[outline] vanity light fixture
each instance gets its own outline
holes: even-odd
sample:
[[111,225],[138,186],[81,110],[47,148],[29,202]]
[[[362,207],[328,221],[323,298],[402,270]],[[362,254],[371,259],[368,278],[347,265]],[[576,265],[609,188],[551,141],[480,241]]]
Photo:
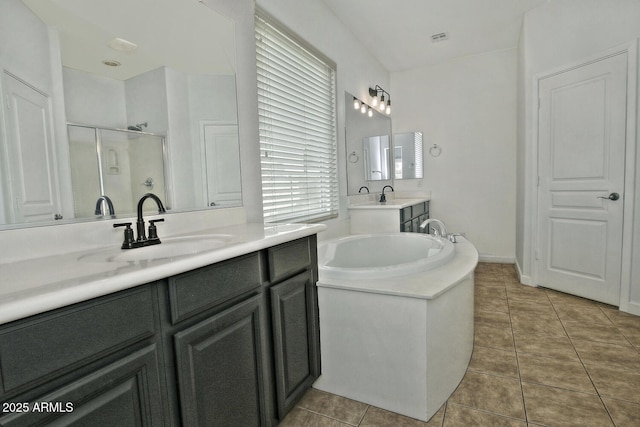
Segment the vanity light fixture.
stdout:
[[[387,113],[385,114],[390,115],[391,111],[390,102],[390,94],[378,85],[376,85],[375,88],[369,88],[369,94],[372,98],[372,104],[374,107],[378,105],[379,111]],[[386,94],[386,99],[384,98]]]
[[[378,103],[374,100],[378,98],[374,98],[373,106],[367,104],[354,96],[353,99],[353,106],[354,110],[359,110],[363,114],[367,114],[369,118],[373,116],[374,107]],[[380,112],[386,112],[386,114],[390,114],[390,100],[388,99],[385,101],[384,93],[379,102],[379,107]],[[390,95],[385,91],[387,97]],[[371,94],[372,89],[369,89]]]

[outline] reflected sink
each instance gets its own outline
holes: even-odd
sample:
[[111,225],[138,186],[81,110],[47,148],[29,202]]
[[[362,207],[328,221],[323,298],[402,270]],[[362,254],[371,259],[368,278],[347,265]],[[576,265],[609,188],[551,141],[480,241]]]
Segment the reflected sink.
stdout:
[[94,252],[80,256],[78,260],[93,262],[127,262],[159,260],[194,255],[219,248],[226,245],[231,241],[233,236],[221,234],[215,234],[211,235],[205,235],[178,237],[161,239],[163,243],[150,246],[132,249],[108,249]]

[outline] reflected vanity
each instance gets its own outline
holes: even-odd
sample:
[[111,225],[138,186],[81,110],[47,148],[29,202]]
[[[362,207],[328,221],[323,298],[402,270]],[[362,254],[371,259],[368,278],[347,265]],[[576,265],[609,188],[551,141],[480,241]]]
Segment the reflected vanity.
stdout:
[[170,212],[242,205],[235,72],[235,23],[199,1],[178,3],[166,0],[150,3],[143,0],[82,1],[66,0],[3,0],[0,5],[0,96],[3,100],[0,131],[0,229],[92,220],[96,218],[95,205],[100,196],[109,196],[119,217],[135,212],[135,202],[148,190],[159,194]]

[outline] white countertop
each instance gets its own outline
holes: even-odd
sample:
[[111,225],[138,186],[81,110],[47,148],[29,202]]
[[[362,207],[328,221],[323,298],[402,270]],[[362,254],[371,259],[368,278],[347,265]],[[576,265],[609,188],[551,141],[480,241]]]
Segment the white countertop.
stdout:
[[110,246],[102,248],[72,252],[4,264],[0,264],[0,324],[147,283],[255,251],[318,233],[327,228],[320,224],[243,224],[216,228],[207,228],[188,235],[209,234],[225,234],[233,236],[223,247],[192,255],[153,260],[135,261],[109,261],[99,256],[91,256],[102,252],[109,253],[118,252],[117,247]]
[[465,278],[468,274],[473,273],[478,261],[478,253],[475,247],[466,239],[460,236],[454,245],[456,252],[455,256],[448,263],[436,268],[423,272],[380,279],[366,279],[336,280],[324,278],[321,268],[319,273],[318,287],[325,287],[343,289],[355,291],[424,299],[433,299],[445,292]]
[[422,198],[397,198],[399,199],[388,198],[386,202],[382,203],[378,201],[370,201],[363,203],[352,204],[348,206],[348,210],[377,209],[392,209],[397,210],[420,203],[425,202],[431,199],[428,197],[424,197]]

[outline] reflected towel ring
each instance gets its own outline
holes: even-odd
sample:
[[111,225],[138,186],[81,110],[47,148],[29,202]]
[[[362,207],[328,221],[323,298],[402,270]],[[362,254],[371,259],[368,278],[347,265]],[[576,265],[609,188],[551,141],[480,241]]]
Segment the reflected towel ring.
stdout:
[[434,143],[432,147],[430,147],[429,152],[431,156],[436,157],[440,156],[442,149],[441,151],[441,147]]
[[359,161],[359,157],[355,151],[349,155],[349,162],[353,163],[357,163]]

